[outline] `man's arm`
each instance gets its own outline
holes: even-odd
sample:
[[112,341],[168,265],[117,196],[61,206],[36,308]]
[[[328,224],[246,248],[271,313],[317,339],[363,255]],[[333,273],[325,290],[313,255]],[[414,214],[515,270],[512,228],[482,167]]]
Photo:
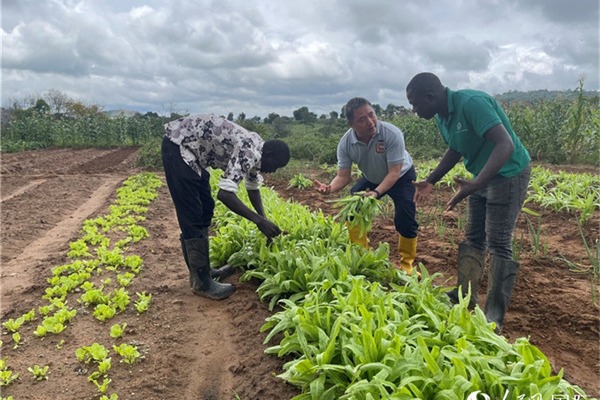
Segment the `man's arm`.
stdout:
[[461,159],[462,155],[454,149],[448,148],[440,161],[436,167],[425,180],[428,184],[434,185],[452,169]]
[[[220,189],[217,195],[218,200],[222,201],[231,211],[255,223],[261,232],[269,238],[275,237],[281,233],[281,231],[277,225],[265,218],[261,200],[259,201],[260,205],[259,205],[256,213],[249,208],[239,199],[235,193],[221,189]],[[260,200],[260,194],[258,190],[249,190],[248,193],[254,208],[257,209],[256,198],[257,196]]]
[[346,169],[338,169],[336,176],[333,179],[330,184],[325,184],[315,179],[313,182],[315,187],[318,192],[325,194],[329,194],[337,192],[341,190],[346,186],[352,181],[351,174],[351,169],[350,168]]
[[451,209],[462,200],[486,185],[489,180],[496,175],[509,159],[514,150],[514,144],[511,138],[505,128],[502,124],[497,124],[491,128],[484,134],[484,138],[490,141],[494,144],[494,148],[491,153],[486,163],[476,178],[472,181],[458,178],[454,178],[460,189],[455,195],[447,204],[447,210]]
[[477,184],[480,187],[484,186],[491,178],[495,176],[511,157],[515,147],[513,142],[510,136],[502,124],[498,124],[489,129],[484,135],[485,139],[494,143],[494,148],[487,161],[481,171],[473,182]]
[[377,198],[381,196],[382,194],[386,192],[397,182],[401,175],[402,169],[402,163],[398,164],[388,164],[388,172],[381,183],[375,188],[373,192],[369,193],[377,194]]
[[462,156],[458,151],[448,148],[440,161],[436,167],[424,181],[414,183],[416,190],[414,200],[416,203],[420,203],[426,200],[430,195],[434,185],[454,167],[460,160]]
[[253,207],[260,216],[266,217],[265,214],[262,202],[261,193],[260,195],[260,190],[253,190],[247,189],[248,196],[251,203]]

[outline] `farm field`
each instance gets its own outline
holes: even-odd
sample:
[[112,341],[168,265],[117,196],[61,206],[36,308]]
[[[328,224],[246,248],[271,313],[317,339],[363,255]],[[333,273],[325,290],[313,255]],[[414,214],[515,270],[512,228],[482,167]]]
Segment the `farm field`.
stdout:
[[[178,225],[167,189],[164,184],[158,190],[158,197],[149,206],[144,225],[150,236],[135,245],[135,252],[144,259],[144,267],[128,291],[152,293],[153,298],[149,311],[142,314],[127,311],[117,316],[115,323],[127,321],[126,338],[140,348],[144,358],[133,365],[118,363],[114,358],[109,393],[119,393],[119,399],[288,399],[301,392],[276,377],[286,360],[263,353],[270,344],[262,343],[267,334],[258,332],[265,319],[272,314],[256,295],[257,282],[239,282],[239,273],[226,280],[236,284],[237,291],[230,299],[217,302],[194,296],[189,288],[186,268],[181,255]],[[1,155],[1,293],[0,314],[2,321],[19,316],[40,305],[51,268],[65,263],[70,241],[78,239],[83,221],[106,213],[123,181],[140,171],[134,167],[136,148],[121,149],[45,150]],[[586,265],[584,249],[574,215],[540,210],[529,204],[542,214],[541,240],[547,248],[546,254],[533,256],[526,245],[520,256],[521,267],[503,333],[511,342],[524,335],[543,351],[557,371],[564,367],[564,379],[581,386],[589,396],[600,397],[600,320],[598,307],[593,305],[589,279],[587,274],[572,272],[559,257]],[[88,315],[80,318],[61,334],[37,338],[31,334],[31,326],[22,331],[22,344],[14,350],[10,335],[2,328],[2,357],[21,378],[1,389],[2,395],[20,399],[98,399],[98,389],[86,379],[89,373],[75,357],[76,348],[96,342],[113,343],[107,332],[111,322],[103,326]],[[442,216],[446,227],[442,233],[439,226],[423,223],[420,230],[418,259],[431,273],[440,272],[454,284],[457,243],[461,238],[457,223],[462,209]],[[274,188],[282,197],[334,215],[337,211],[328,200],[312,190],[289,188],[288,178],[266,175],[266,184]],[[391,217],[384,213],[375,223],[370,238],[372,247],[386,241],[394,249],[397,239]],[[50,365],[48,379],[36,383],[27,369],[33,364]],[[597,213],[585,225],[584,231],[588,239],[599,238],[600,218]],[[520,219],[517,237],[522,233],[527,242],[529,233],[526,221]],[[440,198],[449,199],[451,189],[441,189]],[[484,300],[485,280],[479,302]]]

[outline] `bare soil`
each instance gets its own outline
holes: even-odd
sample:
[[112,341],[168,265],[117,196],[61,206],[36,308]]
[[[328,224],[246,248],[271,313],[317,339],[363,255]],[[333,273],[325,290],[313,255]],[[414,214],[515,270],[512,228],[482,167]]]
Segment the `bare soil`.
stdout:
[[[159,196],[150,206],[143,225],[151,236],[135,245],[134,252],[144,259],[144,269],[129,289],[131,293],[145,291],[153,294],[150,310],[140,316],[135,311],[126,311],[104,325],[82,311],[62,334],[39,339],[31,334],[36,324],[20,331],[24,342],[15,350],[10,335],[3,328],[1,352],[10,369],[20,374],[20,378],[8,386],[0,388],[2,397],[11,395],[16,399],[98,399],[98,390],[86,380],[89,372],[75,357],[75,349],[97,342],[110,346],[115,341],[107,334],[111,324],[127,322],[126,340],[142,349],[144,358],[134,365],[120,364],[114,357],[109,393],[118,393],[120,399],[215,399],[289,399],[300,392],[277,377],[286,361],[264,353],[269,344],[263,344],[266,333],[260,333],[259,328],[271,313],[255,292],[259,282],[239,282],[239,273],[226,280],[237,286],[237,292],[227,300],[217,302],[194,296],[191,291],[179,244],[179,231],[166,184],[159,189]],[[83,221],[107,214],[117,189],[125,179],[139,171],[134,166],[136,148],[118,149],[53,149],[1,155],[1,292],[0,315],[3,320],[18,317],[43,303],[42,297],[51,268],[66,263],[69,242],[78,239]],[[565,379],[582,387],[591,396],[600,397],[600,309],[593,305],[588,274],[571,272],[561,257],[589,268],[574,215],[539,210],[542,214],[541,239],[544,249],[534,256],[526,221],[521,219],[515,236],[523,238],[519,275],[503,333],[510,341],[526,336],[545,353],[556,371],[563,369]],[[454,283],[457,245],[462,235],[460,227],[464,210],[440,214],[425,206],[422,212],[418,259],[429,271],[443,273],[440,283]],[[266,175],[266,184],[278,191],[282,197],[331,214],[337,211],[314,190],[289,188],[286,178]],[[378,219],[370,236],[371,246],[387,241],[394,250],[398,240],[389,211]],[[599,239],[600,217],[596,215],[583,227],[588,242]],[[50,366],[49,380],[35,382],[27,369],[35,364]],[[445,203],[451,194],[450,189],[440,189],[438,198]],[[481,289],[480,302],[485,298],[485,283]],[[397,263],[396,251],[391,251],[391,259]]]

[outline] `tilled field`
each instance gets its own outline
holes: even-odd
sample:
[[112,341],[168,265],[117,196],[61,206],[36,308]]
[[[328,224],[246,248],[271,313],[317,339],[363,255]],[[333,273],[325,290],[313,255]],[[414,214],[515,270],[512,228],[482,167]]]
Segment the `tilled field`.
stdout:
[[[144,350],[144,360],[131,366],[113,361],[109,393],[119,393],[119,399],[269,399],[289,399],[299,392],[276,377],[285,361],[265,354],[264,334],[258,330],[270,313],[257,297],[256,282],[239,283],[239,274],[227,279],[238,287],[236,293],[226,301],[216,302],[194,296],[189,289],[186,269],[181,256],[178,225],[166,186],[161,186],[158,197],[150,206],[143,225],[151,235],[132,250],[144,259],[145,267],[130,288],[130,292],[145,291],[154,294],[150,311],[141,315],[126,312],[118,316],[113,323],[127,321],[127,338]],[[1,319],[15,318],[39,305],[52,267],[65,263],[69,243],[79,237],[83,221],[106,214],[122,181],[139,171],[133,167],[136,149],[119,149],[47,150],[1,155]],[[511,341],[525,335],[546,354],[557,371],[564,367],[566,380],[583,387],[589,395],[600,396],[600,358],[599,309],[591,304],[590,284],[586,275],[572,272],[557,258],[561,255],[572,261],[585,263],[584,249],[573,215],[543,211],[542,236],[549,253],[533,258],[528,251],[523,252],[517,286],[503,332]],[[83,313],[62,334],[39,339],[31,334],[32,327],[22,330],[23,345],[13,350],[10,335],[3,334],[2,354],[11,369],[20,373],[21,378],[2,390],[2,396],[12,395],[16,399],[98,399],[98,390],[86,380],[88,374],[74,356],[75,349],[99,341],[112,343],[107,331],[111,324],[104,326]],[[449,229],[443,234],[431,224],[420,227],[418,260],[432,272],[441,272],[453,283],[457,244],[461,238],[456,225],[456,214],[443,215]],[[276,189],[282,197],[332,213],[337,211],[313,190],[287,189],[288,181],[267,175],[266,183]],[[387,240],[394,249],[397,241],[391,218],[384,216],[377,220],[370,238],[372,246]],[[50,365],[49,380],[34,383],[27,368],[33,364]],[[598,238],[598,215],[585,225],[587,238]],[[519,232],[527,232],[526,222],[520,221]],[[484,300],[485,284],[480,298]]]

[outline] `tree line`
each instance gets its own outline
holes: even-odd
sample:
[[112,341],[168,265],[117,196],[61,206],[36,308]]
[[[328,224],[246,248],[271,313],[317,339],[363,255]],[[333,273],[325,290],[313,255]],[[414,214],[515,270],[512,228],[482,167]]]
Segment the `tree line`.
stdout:
[[[16,101],[9,107],[2,109],[2,139],[0,146],[2,153],[50,147],[96,147],[137,146],[148,147],[148,155],[153,152],[163,134],[163,125],[167,122],[181,117],[186,114],[172,111],[167,116],[152,112],[128,114],[124,112],[110,113],[103,111],[102,107],[72,99],[58,91],[53,90],[37,98],[33,97]],[[600,165],[600,121],[599,98],[597,93],[584,91],[582,81],[577,89],[551,99],[519,100],[501,101],[515,130],[529,150],[534,160],[556,163],[581,163]],[[249,118],[242,112],[236,116],[230,111],[226,118],[260,134],[265,138],[284,138],[291,145],[293,157],[321,162],[335,162],[335,151],[338,140],[348,127],[342,110],[318,116],[305,106],[293,111],[291,117],[270,112],[265,118],[255,117]],[[441,156],[445,148],[434,122],[420,119],[405,107],[388,104],[385,108],[375,103],[373,107],[380,119],[394,123],[403,130],[408,150],[415,156],[421,158],[433,158]],[[157,155],[151,155],[148,159],[157,160]]]

